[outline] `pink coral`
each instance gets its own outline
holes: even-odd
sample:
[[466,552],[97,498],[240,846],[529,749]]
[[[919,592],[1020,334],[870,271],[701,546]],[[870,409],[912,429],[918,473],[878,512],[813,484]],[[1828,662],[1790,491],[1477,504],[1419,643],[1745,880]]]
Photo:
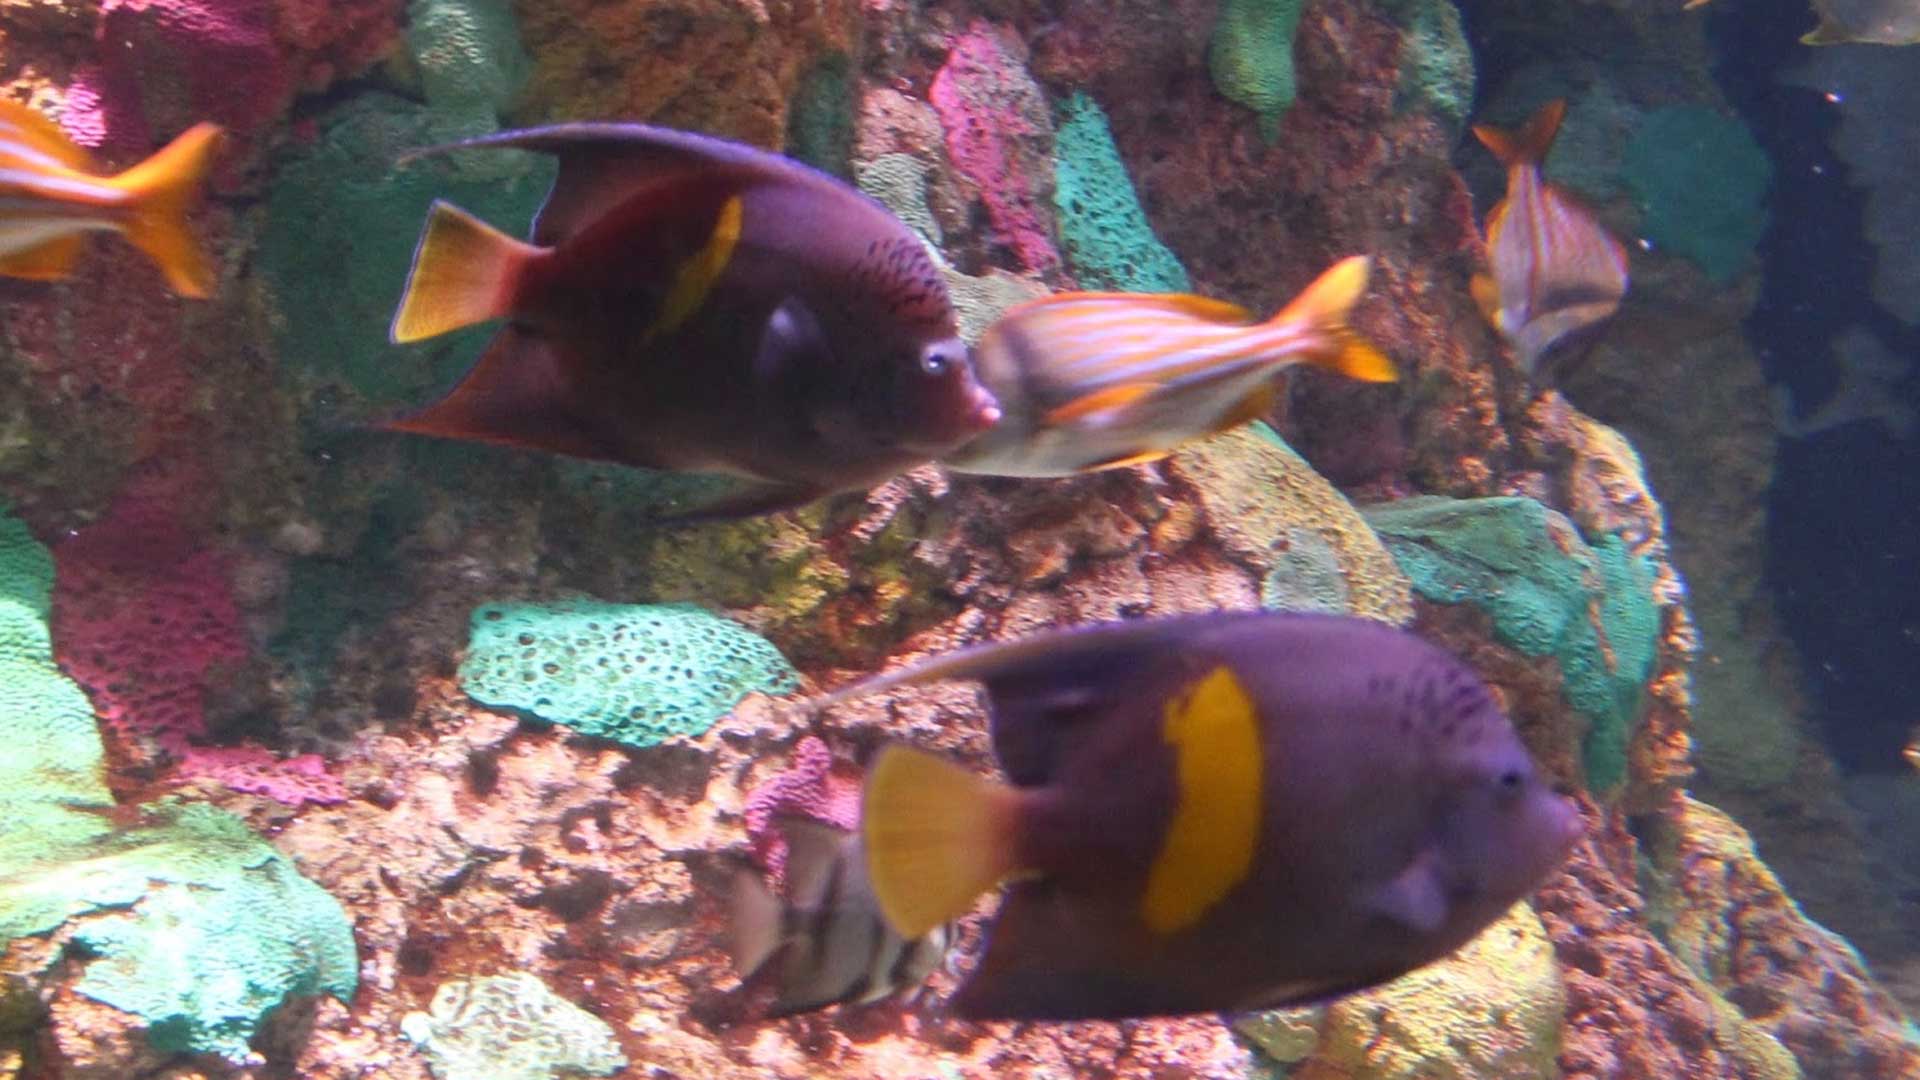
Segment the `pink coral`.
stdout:
[[265,796],[289,805],[299,805],[303,803],[333,804],[345,801],[346,791],[340,780],[326,771],[325,762],[316,754],[304,754],[282,760],[262,748],[248,745],[233,747],[188,747],[181,760],[181,773],[213,780],[231,789]]
[[824,741],[811,735],[796,745],[789,768],[756,787],[746,801],[744,815],[752,849],[775,883],[783,880],[786,843],[773,823],[780,816],[800,816],[851,831],[858,823],[862,781],[856,770],[835,760]]
[[1061,258],[1053,243],[1050,217],[1043,208],[1051,185],[1050,130],[1044,97],[1020,60],[1011,54],[990,26],[977,21],[954,44],[949,57],[932,81],[928,97],[941,118],[948,154],[955,169],[978,186],[997,240],[1014,251],[1030,271],[1048,275],[1061,272]]
[[143,150],[159,139],[201,120],[214,120],[243,135],[264,127],[286,113],[297,90],[317,90],[374,62],[397,31],[399,5],[388,0],[364,0],[330,5],[290,0],[104,0],[95,29],[98,61],[78,67],[69,88],[64,127],[78,142],[118,150]]
[[56,660],[87,691],[105,726],[127,740],[149,739],[180,761],[183,775],[203,775],[232,787],[292,802],[338,802],[345,793],[313,755],[278,763],[268,752],[252,747],[204,749],[191,744],[207,734],[205,697],[210,678],[246,659],[251,650],[232,591],[227,553],[206,545],[182,525],[182,510],[193,502],[191,488],[203,480],[197,468],[143,469],[117,498],[106,517],[55,547],[56,573],[51,623]]

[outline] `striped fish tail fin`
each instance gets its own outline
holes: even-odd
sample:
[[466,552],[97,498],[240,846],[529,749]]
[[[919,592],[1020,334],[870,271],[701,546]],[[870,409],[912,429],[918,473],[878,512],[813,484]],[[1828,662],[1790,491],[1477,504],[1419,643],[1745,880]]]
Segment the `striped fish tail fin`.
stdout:
[[216,277],[213,266],[188,227],[187,213],[196,201],[224,131],[218,125],[201,122],[143,161],[108,182],[135,197],[135,210],[126,227],[126,238],[155,262],[176,294],[203,299],[212,293]]
[[1509,131],[1485,125],[1475,125],[1472,132],[1505,167],[1536,166],[1543,161],[1555,138],[1565,114],[1566,102],[1557,98],[1538,109],[1521,128]]
[[1333,265],[1274,317],[1270,325],[1299,327],[1306,337],[1305,362],[1363,382],[1391,382],[1399,379],[1394,363],[1349,325],[1350,314],[1365,293],[1370,269],[1370,259],[1365,256],[1351,256]]

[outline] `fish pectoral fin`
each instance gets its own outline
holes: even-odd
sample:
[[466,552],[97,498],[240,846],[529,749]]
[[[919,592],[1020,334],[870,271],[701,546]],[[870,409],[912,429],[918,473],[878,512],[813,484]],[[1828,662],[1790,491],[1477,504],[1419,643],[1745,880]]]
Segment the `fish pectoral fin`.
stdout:
[[58,280],[69,276],[82,251],[85,237],[77,234],[60,237],[10,255],[0,260],[0,275],[28,280],[45,281]]
[[1438,931],[1447,919],[1449,907],[1438,877],[1438,856],[1431,848],[1419,854],[1395,877],[1368,899],[1367,906],[1376,914],[1416,934],[1425,935]]
[[866,849],[870,884],[887,923],[901,937],[912,941],[967,912],[978,896],[1021,869],[1017,862],[1020,797],[1014,789],[923,751],[896,744],[885,747],[874,762],[863,789],[861,838]]
[[127,239],[156,263],[175,294],[202,299],[212,294],[217,274],[189,227],[187,216],[199,193],[224,134],[222,127],[202,122],[175,138],[171,143],[109,182],[134,196],[136,208],[124,228]]
[[1136,382],[1113,385],[1083,396],[1044,414],[1043,423],[1049,425],[1059,425],[1082,422],[1095,426],[1112,422],[1125,409],[1154,393],[1157,388],[1153,383]]

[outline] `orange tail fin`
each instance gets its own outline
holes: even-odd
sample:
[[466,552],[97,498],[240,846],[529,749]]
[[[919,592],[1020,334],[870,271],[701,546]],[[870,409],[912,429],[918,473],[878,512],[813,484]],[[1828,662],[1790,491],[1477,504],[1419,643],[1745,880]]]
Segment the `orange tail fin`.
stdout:
[[1315,341],[1306,352],[1306,362],[1360,381],[1391,382],[1399,379],[1394,363],[1347,324],[1351,311],[1365,293],[1370,267],[1369,257],[1351,256],[1333,265],[1274,317],[1272,324],[1304,326]]
[[1472,128],[1475,135],[1504,166],[1537,165],[1544,159],[1554,140],[1565,114],[1566,104],[1562,98],[1545,103],[1521,128],[1511,132],[1485,125],[1477,125]]
[[522,267],[544,249],[515,239],[446,202],[437,200],[432,206],[418,244],[404,294],[391,326],[390,337],[394,343],[407,343],[432,337],[503,316],[511,312]]
[[143,161],[109,181],[136,197],[134,213],[126,228],[126,237],[157,264],[173,291],[186,297],[205,298],[212,293],[215,282],[214,268],[190,231],[186,215],[196,200],[224,131],[217,125],[201,122]]

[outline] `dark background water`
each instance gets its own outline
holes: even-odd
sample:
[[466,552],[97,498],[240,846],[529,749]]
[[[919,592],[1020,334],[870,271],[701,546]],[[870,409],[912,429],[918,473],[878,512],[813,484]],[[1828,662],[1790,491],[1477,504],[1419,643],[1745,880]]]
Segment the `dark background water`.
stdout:
[[[1784,621],[1804,660],[1818,725],[1843,767],[1856,772],[1904,769],[1898,750],[1920,713],[1920,440],[1896,440],[1878,423],[1853,423],[1780,444],[1770,508],[1769,575]],[[1849,182],[1847,167],[1828,147],[1840,114],[1817,90],[1778,85],[1774,77],[1810,52],[1796,37],[1812,23],[1805,0],[1745,0],[1713,6],[1708,29],[1719,55],[1715,76],[1775,164],[1770,226],[1761,247],[1765,283],[1746,329],[1772,383],[1789,387],[1803,414],[1831,394],[1840,375],[1828,344],[1837,333],[1854,324],[1865,324],[1902,355],[1920,359],[1920,328],[1908,326],[1875,306],[1869,287],[1874,258],[1863,223],[1865,192]],[[1910,375],[1898,388],[1903,399],[1920,407],[1920,381]]]

